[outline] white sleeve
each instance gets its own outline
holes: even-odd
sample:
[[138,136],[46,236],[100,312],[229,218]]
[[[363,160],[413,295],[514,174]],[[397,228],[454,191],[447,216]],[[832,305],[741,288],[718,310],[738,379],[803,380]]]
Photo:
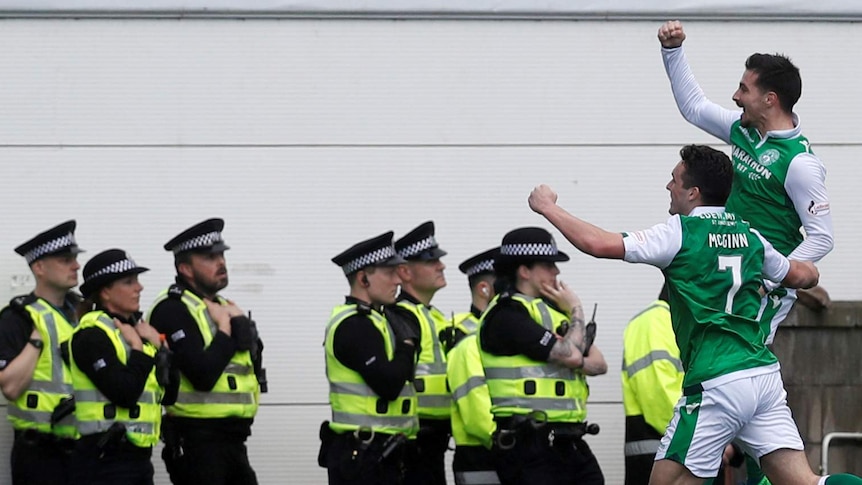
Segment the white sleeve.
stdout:
[[828,197],[825,184],[826,170],[821,161],[814,155],[810,153],[803,153],[796,156],[789,165],[784,187],[794,206],[805,231],[805,240],[796,247],[788,257],[792,259],[817,262],[832,250],[834,244],[833,237],[833,226]]
[[780,253],[755,229],[751,229],[751,232],[755,234],[761,241],[764,247],[764,253],[763,272],[764,278],[780,284],[787,275],[790,269],[790,261]]
[[648,229],[624,234],[624,245],[625,249],[624,260],[633,263],[645,263],[663,269],[671,263],[681,248],[682,242],[682,232],[680,219],[679,215],[673,215],[665,224],[658,224]]
[[662,56],[665,69],[671,84],[671,88],[678,108],[683,117],[690,123],[729,144],[732,124],[740,118],[740,112],[726,109],[708,99],[698,84],[692,73],[684,53],[683,46],[673,49],[661,48]]

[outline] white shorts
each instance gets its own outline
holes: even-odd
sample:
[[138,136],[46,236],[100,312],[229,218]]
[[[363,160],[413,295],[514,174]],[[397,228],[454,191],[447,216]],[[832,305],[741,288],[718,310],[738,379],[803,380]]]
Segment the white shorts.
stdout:
[[655,460],[670,459],[683,465],[698,478],[711,478],[717,475],[725,446],[734,440],[750,455],[759,458],[773,451],[784,448],[803,451],[803,443],[786,401],[786,394],[779,370],[752,377],[744,377],[695,394],[682,397],[675,407],[674,415],[661,442]]

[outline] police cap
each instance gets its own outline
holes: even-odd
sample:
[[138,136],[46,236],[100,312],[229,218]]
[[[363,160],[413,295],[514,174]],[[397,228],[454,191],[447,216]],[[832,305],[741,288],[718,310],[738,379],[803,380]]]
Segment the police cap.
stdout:
[[78,247],[74,234],[76,224],[76,220],[69,220],[39,234],[15,248],[15,252],[24,257],[29,265],[40,259],[47,256],[65,254],[77,254],[85,251]]
[[396,252],[392,244],[393,232],[391,231],[370,239],[359,242],[341,253],[332,258],[332,262],[341,267],[345,275],[349,275],[369,266],[393,266],[406,262]]
[[164,249],[168,251],[172,251],[175,255],[189,251],[201,253],[219,253],[229,249],[223,240],[221,232],[224,227],[224,220],[219,218],[211,218],[197,224],[187,229],[169,241],[164,245]]
[[435,238],[435,230],[433,221],[428,221],[421,224],[395,242],[394,246],[399,256],[408,261],[429,261],[439,259],[448,253],[440,248]]
[[84,282],[80,287],[80,291],[85,298],[90,297],[94,292],[107,285],[126,276],[139,274],[149,270],[149,268],[138,266],[135,262],[126,252],[120,249],[109,249],[96,255],[85,264],[83,271]]
[[500,249],[500,253],[495,259],[495,265],[497,269],[538,261],[551,262],[561,262],[570,260],[568,255],[558,250],[554,237],[546,230],[538,227],[526,227],[513,230],[504,236]]
[[469,277],[485,273],[493,273],[494,269],[494,259],[499,254],[500,248],[496,247],[471,257],[461,263],[458,267],[460,271]]

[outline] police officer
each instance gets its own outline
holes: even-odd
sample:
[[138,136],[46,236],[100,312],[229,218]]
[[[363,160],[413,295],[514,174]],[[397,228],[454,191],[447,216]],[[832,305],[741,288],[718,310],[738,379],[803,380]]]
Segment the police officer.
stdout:
[[173,484],[241,485],[257,483],[256,475],[249,462],[245,443],[258,408],[261,382],[266,382],[260,364],[262,346],[254,323],[235,303],[220,296],[218,292],[228,286],[228,275],[223,252],[229,248],[222,239],[223,219],[207,219],[182,232],[164,245],[165,250],[173,252],[177,273],[176,282],[157,297],[149,317],[150,324],[167,337],[174,356],[173,360],[180,373],[180,385],[176,403],[168,407],[162,426],[166,445],[162,453]]
[[673,415],[674,407],[682,394],[682,385],[684,374],[672,326],[666,284],[661,290],[658,298],[629,322],[624,332],[623,351],[623,368],[621,374],[625,415],[625,485],[647,485],[656,453],[665,430]]
[[70,220],[39,234],[16,248],[15,252],[24,256],[35,278],[36,286],[32,293],[14,298],[0,314],[0,389],[9,402],[7,414],[15,430],[11,459],[12,484],[68,484],[69,459],[76,435],[74,426],[71,375],[61,356],[60,345],[70,337],[76,323],[75,306],[80,299],[69,291],[78,284],[78,269],[77,254],[83,251],[77,245],[74,234],[76,223]]
[[163,345],[159,333],[140,318],[140,294],[143,288],[137,276],[149,269],[138,265],[121,249],[111,249],[95,255],[83,268],[84,281],[80,289],[85,299],[80,306],[82,316],[69,344],[70,365],[76,402],[75,417],[80,436],[73,455],[72,473],[73,483],[83,485],[153,485],[152,447],[158,442],[161,419],[161,404],[171,404],[162,400],[167,380],[157,380],[156,355]]
[[500,248],[495,248],[470,257],[459,265],[459,270],[467,276],[471,295],[471,303],[470,312],[455,314],[451,325],[441,332],[440,339],[443,344],[447,354],[458,342],[466,336],[476,332],[482,312],[487,308],[488,304],[495,295],[494,286],[495,278],[493,268],[493,261]]
[[479,318],[493,296],[494,279],[493,261],[500,248],[496,248],[472,257],[462,263],[458,268],[467,275],[472,297],[471,312],[456,316],[453,328],[456,342],[453,349],[447,355],[447,380],[452,393],[451,421],[452,433],[456,448],[452,466],[456,485],[491,485],[500,483],[490,450],[496,426],[491,411],[491,402],[480,355],[476,332],[478,328]]
[[557,281],[558,269],[555,263],[570,260],[567,255],[559,251],[552,236],[545,229],[529,227],[512,230],[504,236],[499,256],[495,261],[495,270],[505,290],[492,301],[480,324],[480,348],[495,419],[498,427],[495,452],[499,477],[503,484],[604,484],[602,472],[583,435],[594,430],[585,423],[588,389],[585,376],[606,373],[607,365],[600,351],[586,336],[583,312],[579,299],[565,284]]
[[394,243],[395,250],[406,262],[398,267],[398,273],[401,280],[401,291],[396,305],[389,306],[393,316],[413,328],[420,336],[420,345],[414,382],[419,406],[420,431],[407,467],[407,483],[441,485],[446,483],[444,458],[451,430],[450,419],[451,396],[446,387],[446,359],[438,333],[451,324],[443,313],[430,304],[435,293],[446,285],[444,273],[445,266],[440,259],[448,253],[439,248],[435,235],[434,223],[428,220],[412,230]]
[[403,263],[392,245],[392,231],[361,242],[334,257],[332,261],[342,268],[350,286],[350,292],[344,303],[334,308],[325,332],[326,372],[330,387],[331,421],[323,424],[321,431],[322,444],[319,464],[328,467],[329,484],[402,484],[403,472],[403,456],[407,441],[415,438],[418,427],[416,396],[410,381],[413,377],[415,349],[418,337],[409,327],[392,325],[383,313],[383,305],[394,303],[399,280],[396,265]]

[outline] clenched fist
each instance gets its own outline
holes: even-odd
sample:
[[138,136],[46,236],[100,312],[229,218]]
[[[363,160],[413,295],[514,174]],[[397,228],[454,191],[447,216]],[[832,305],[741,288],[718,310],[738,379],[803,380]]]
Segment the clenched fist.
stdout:
[[686,37],[681,21],[668,21],[659,28],[658,33],[658,39],[663,47],[668,48],[676,48],[681,46]]

